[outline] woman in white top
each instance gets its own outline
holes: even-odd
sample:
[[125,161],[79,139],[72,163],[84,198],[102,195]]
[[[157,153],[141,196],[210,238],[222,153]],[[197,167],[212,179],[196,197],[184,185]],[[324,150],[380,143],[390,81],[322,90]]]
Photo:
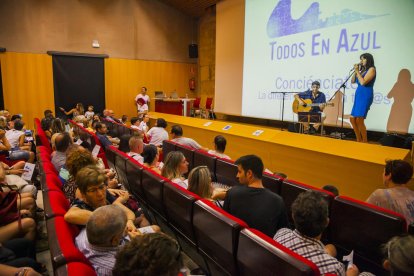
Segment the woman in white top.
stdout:
[[216,156],[222,158],[227,159],[231,159],[228,155],[224,154],[224,153],[226,146],[226,140],[222,135],[218,135],[214,138],[215,150],[209,150],[208,153]]
[[150,141],[149,143],[158,147],[162,146],[164,140],[168,140],[169,138],[168,132],[165,130],[167,126],[166,120],[162,118],[158,118],[156,122],[156,125],[147,132],[147,136],[149,137]]
[[186,159],[182,152],[178,151],[169,152],[164,161],[164,165],[161,172],[161,175],[166,178],[186,189],[188,186],[188,182],[183,175],[187,173],[189,164]]

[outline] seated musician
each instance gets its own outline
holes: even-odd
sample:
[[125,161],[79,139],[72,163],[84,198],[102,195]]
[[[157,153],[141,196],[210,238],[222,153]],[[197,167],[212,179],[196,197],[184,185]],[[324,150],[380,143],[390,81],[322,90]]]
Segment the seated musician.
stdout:
[[[296,94],[294,97],[298,102],[300,106],[298,109],[299,111],[305,107],[310,104],[310,99],[312,106],[309,112],[317,112],[322,113],[325,107],[326,102],[326,98],[324,93],[319,91],[320,85],[319,81],[313,81],[312,84],[311,89],[301,93]],[[308,123],[303,123],[305,133],[309,133],[313,134],[317,131],[320,125],[319,123],[311,125],[310,127]],[[323,121],[326,117],[322,115],[321,120]]]

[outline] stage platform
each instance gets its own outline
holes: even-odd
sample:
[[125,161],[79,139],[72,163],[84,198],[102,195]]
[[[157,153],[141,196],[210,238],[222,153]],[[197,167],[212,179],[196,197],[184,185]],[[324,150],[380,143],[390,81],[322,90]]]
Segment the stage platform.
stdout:
[[[152,120],[151,125],[154,125],[154,118],[164,118],[168,123],[167,131],[170,131],[172,125],[179,124],[183,127],[184,136],[191,137],[199,142],[203,147],[214,148],[213,138],[220,134],[226,137],[227,141],[226,153],[234,160],[241,156],[249,154],[255,154],[261,157],[266,168],[274,172],[282,172],[288,175],[288,178],[318,187],[329,184],[337,186],[341,194],[365,201],[374,189],[383,188],[382,175],[386,159],[401,159],[410,160],[410,150],[389,147],[373,144],[360,143],[319,136],[294,133],[265,127],[240,124],[231,122],[185,117],[167,114],[151,112],[150,116]],[[257,130],[263,131],[259,136]]]

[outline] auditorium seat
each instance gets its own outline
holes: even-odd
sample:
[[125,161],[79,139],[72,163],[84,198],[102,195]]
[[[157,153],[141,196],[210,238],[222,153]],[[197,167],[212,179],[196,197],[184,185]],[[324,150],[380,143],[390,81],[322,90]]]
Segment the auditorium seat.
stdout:
[[355,263],[362,271],[366,270],[378,275],[384,274],[382,267],[382,260],[381,245],[384,244],[391,238],[406,232],[406,221],[400,214],[357,200],[343,196],[339,196],[334,199],[332,203],[330,215],[329,242],[334,244],[338,250],[338,255],[348,254],[352,250],[354,250]]
[[88,263],[88,262],[84,255],[77,249],[75,245],[74,240],[79,231],[75,225],[70,225],[63,220],[65,219],[61,216],[57,216],[46,221],[46,225],[48,234],[49,247],[51,256],[52,264],[55,269],[64,264],[71,262],[77,262]]
[[199,196],[190,192],[176,184],[169,181],[164,183],[164,194],[163,196],[165,209],[167,214],[168,220],[172,227],[183,237],[195,245],[196,244],[194,235],[192,222],[193,210],[193,205],[196,200],[200,199]]
[[53,173],[47,173],[45,174],[46,186],[45,191],[57,191],[62,192],[62,183],[57,174]]
[[293,224],[292,214],[291,211],[291,206],[299,194],[308,190],[313,190],[321,193],[326,200],[327,200],[329,205],[330,205],[334,197],[335,196],[331,193],[327,191],[305,184],[292,180],[285,180],[282,184],[280,190],[280,196],[283,198],[286,209],[290,223]]
[[48,191],[46,195],[43,192],[44,198],[44,208],[46,220],[52,218],[56,216],[64,216],[69,208],[70,208],[70,204],[68,200],[65,196],[62,191]]
[[230,186],[233,186],[239,184],[238,180],[237,179],[238,168],[234,163],[232,160],[227,159],[217,158],[216,161],[215,174],[216,182]]
[[54,276],[76,276],[80,275],[85,276],[95,276],[97,275],[95,271],[91,265],[86,263],[78,262],[70,262],[68,263],[58,267],[54,272]]
[[178,144],[169,140],[165,140],[164,139],[162,148],[164,161],[169,152],[174,151],[176,151],[176,145]]
[[177,144],[176,147],[176,151],[178,151],[182,152],[186,159],[189,165],[188,166],[188,172],[189,172],[193,169],[194,165],[194,155],[195,149],[184,145]]
[[239,237],[239,233],[242,228],[248,227],[246,223],[239,219],[230,215],[207,200],[202,199],[195,202],[194,207],[193,222],[197,244],[201,254],[206,258],[212,275],[236,275],[237,271],[236,258],[237,244]]
[[240,276],[261,275],[279,275],[300,276],[311,275],[315,276],[320,274],[319,270],[315,264],[285,247],[259,231],[254,229],[242,229],[240,233],[238,245],[237,260]]
[[126,172],[126,163],[130,158],[129,156],[122,152],[116,149],[114,149],[115,151],[115,165],[119,183],[123,184],[126,189],[129,190],[130,190],[129,184]]
[[115,155],[116,155],[115,151],[117,150],[116,148],[112,146],[108,146],[105,150],[105,153],[109,168],[114,169],[116,172],[115,163]]
[[414,235],[414,223],[411,223],[408,227],[408,233],[412,235]]
[[280,194],[281,184],[282,186],[283,181],[284,180],[272,174],[270,174],[265,172],[263,173],[262,182],[263,186],[273,192],[273,193]]
[[200,198],[199,196],[190,192],[176,184],[169,181],[164,183],[164,191],[163,200],[169,224],[175,233],[176,238],[184,252],[194,261],[200,265],[203,269],[208,270],[203,258],[198,252],[193,227],[193,208],[194,202]]
[[143,166],[136,161],[132,159],[129,159],[126,163],[126,175],[128,180],[129,186],[129,192],[135,196],[141,203],[147,205],[145,195],[142,186],[142,174]]
[[146,201],[150,210],[154,215],[157,222],[161,227],[169,232],[172,232],[168,225],[167,220],[167,216],[164,208],[163,199],[163,194],[164,182],[169,181],[169,180],[161,176],[150,170],[144,169],[142,171],[142,187]]
[[196,150],[194,153],[194,158],[193,163],[194,167],[201,166],[206,166],[209,168],[213,182],[216,182],[215,176],[216,156],[210,154],[205,151],[201,150]]

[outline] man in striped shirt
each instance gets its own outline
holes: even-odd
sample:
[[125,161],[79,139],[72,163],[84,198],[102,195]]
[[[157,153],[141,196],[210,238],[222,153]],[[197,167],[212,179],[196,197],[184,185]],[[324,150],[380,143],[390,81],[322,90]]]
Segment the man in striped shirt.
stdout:
[[112,205],[108,205],[96,209],[90,217],[86,226],[76,238],[76,245],[78,248],[90,262],[98,275],[112,275],[112,270],[115,263],[115,256],[119,249],[126,228],[127,218],[124,212],[120,207]]
[[280,229],[275,235],[273,239],[291,250],[313,262],[319,268],[321,275],[329,273],[342,276],[347,275],[358,275],[359,271],[355,265],[351,267],[345,272],[344,265],[335,258],[336,254],[336,248],[332,245],[324,246],[320,240],[324,230],[328,225],[329,221],[328,216],[328,205],[326,201],[319,192],[311,191],[307,191],[298,196],[292,205],[292,214],[296,230],[292,230],[285,228]]

